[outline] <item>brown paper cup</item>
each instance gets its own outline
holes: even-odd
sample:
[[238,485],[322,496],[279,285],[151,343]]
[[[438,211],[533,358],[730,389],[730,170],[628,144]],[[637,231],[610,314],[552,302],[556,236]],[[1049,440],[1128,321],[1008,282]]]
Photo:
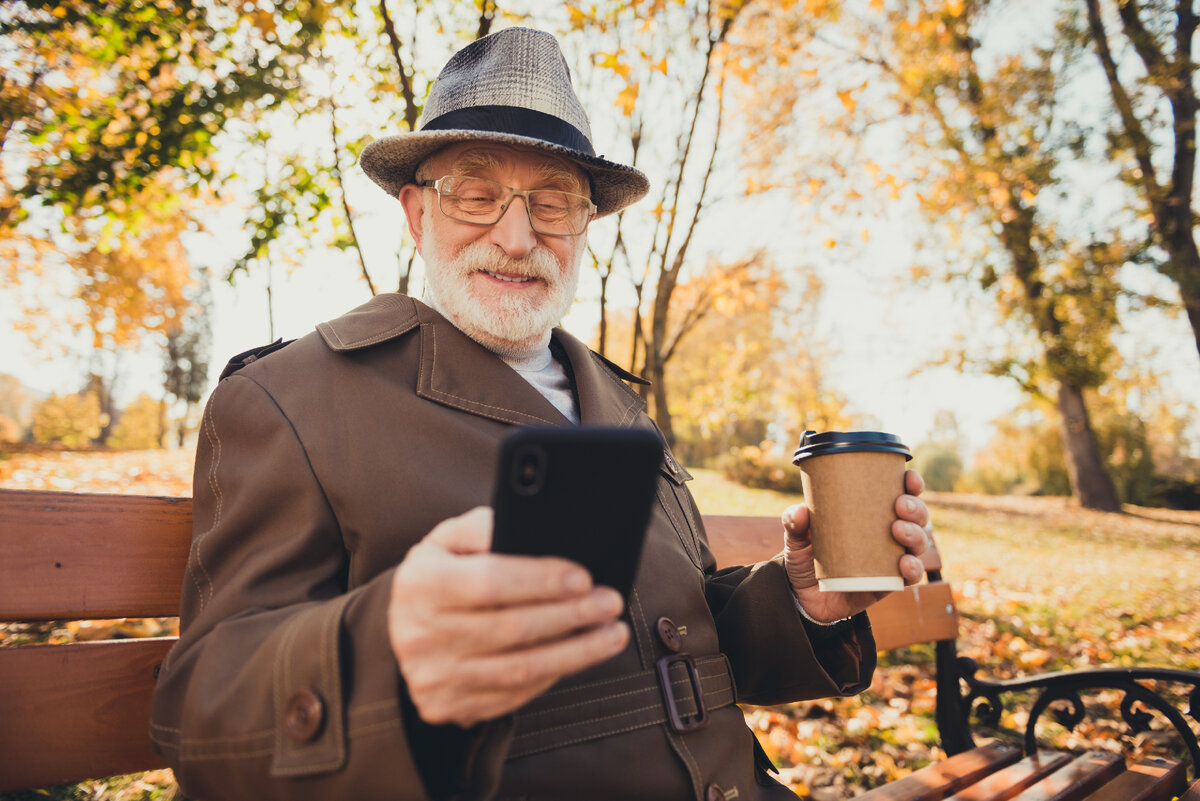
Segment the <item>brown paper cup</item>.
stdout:
[[905,455],[893,452],[853,451],[812,456],[799,462],[805,499],[811,510],[810,534],[813,544],[819,588],[823,591],[886,591],[903,589],[904,582],[897,563],[905,549],[891,535],[892,522],[896,519],[895,501],[904,490]]

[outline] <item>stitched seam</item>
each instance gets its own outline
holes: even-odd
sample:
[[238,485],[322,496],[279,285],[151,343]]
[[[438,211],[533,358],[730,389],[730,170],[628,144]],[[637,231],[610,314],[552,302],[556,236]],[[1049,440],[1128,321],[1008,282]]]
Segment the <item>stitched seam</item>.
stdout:
[[694,785],[698,793],[701,781],[700,770],[686,742],[682,737],[675,735],[674,738],[678,744],[680,750],[679,752],[689,767],[689,772],[693,780]]
[[646,653],[650,639],[650,634],[649,630],[640,601],[640,596],[636,587],[632,591],[633,606],[642,629],[642,637],[638,637],[638,643],[639,654],[643,667],[648,669],[648,665],[652,662],[652,654]]
[[273,753],[271,748],[248,751],[223,751],[201,752],[190,752],[186,754],[180,753],[181,758],[185,758],[194,761],[204,761],[216,759],[230,760],[241,759],[251,759],[269,756]]
[[526,718],[538,715],[544,715],[571,709],[591,704],[595,704],[614,699],[634,695],[653,692],[656,688],[650,687],[642,688],[621,693],[598,697],[574,703],[549,708],[528,713],[523,713],[521,717]]
[[[597,697],[586,700],[526,713],[522,713],[521,717],[527,719],[535,716],[550,714],[593,704],[597,704],[619,698],[640,694],[657,692],[658,687],[644,687],[626,692]],[[722,687],[714,688],[702,694],[707,697],[724,693],[731,689],[732,683],[727,683]],[[692,680],[685,678],[672,680],[671,688],[689,686]],[[721,673],[712,673],[707,675],[701,674],[701,680],[720,677]],[[602,720],[605,718],[595,718],[594,720]]]
[[201,612],[213,596],[213,582],[204,564],[201,552],[202,543],[220,523],[223,510],[223,498],[217,473],[221,457],[222,444],[216,430],[214,416],[216,401],[214,397],[206,413],[206,435],[213,452],[213,460],[209,470],[208,480],[210,489],[213,493],[215,502],[214,515],[210,528],[196,537],[193,544],[194,562],[202,575],[208,590],[206,599],[204,589],[193,571],[193,579],[199,598],[199,605]]
[[622,380],[614,374],[609,366],[605,364],[593,353],[589,352],[591,354],[593,361],[599,361],[600,373],[605,376],[631,399],[635,405],[640,405],[642,398]]
[[[531,419],[550,424],[551,420],[535,415],[504,407],[496,406],[460,396],[440,389],[434,386],[431,377],[429,385],[431,393],[443,400],[448,399],[455,399],[467,405],[447,404],[466,411],[471,411],[479,408],[486,409],[496,412],[503,412],[513,415],[519,415],[515,418],[504,418],[510,422],[520,422],[525,419]],[[433,360],[437,359],[437,343],[436,328],[428,323],[422,323],[422,327],[430,325],[430,336],[433,352]],[[421,371],[423,376],[423,363]]]
[[322,642],[323,659],[321,664],[322,686],[332,696],[330,706],[337,708],[328,710],[329,737],[333,751],[330,758],[335,764],[340,764],[342,757],[340,750],[343,724],[342,717],[340,683],[337,679],[337,664],[336,639],[346,601],[335,606],[336,615],[332,615],[332,620],[325,621]]
[[349,343],[345,343],[338,336],[339,348],[346,350],[352,350],[372,345],[393,338],[406,330],[405,326],[399,325],[380,333],[366,339],[355,340]]
[[390,730],[397,730],[402,728],[400,721],[396,719],[385,721],[381,721],[356,727],[349,730],[350,735],[369,735],[379,733]]
[[196,747],[206,745],[233,745],[263,741],[267,741],[273,738],[274,731],[269,729],[254,732],[216,737],[202,737],[180,738],[179,743],[180,747]]
[[[277,716],[276,725],[280,727],[284,724],[283,717],[285,713],[283,698],[283,688],[290,685],[290,670],[285,655],[289,651],[297,629],[295,616],[290,621],[282,636],[276,651],[273,670],[274,680],[274,686],[273,690],[275,715]],[[276,733],[274,755],[276,760],[283,760],[287,753],[286,741]]]
[[[578,692],[586,689],[595,688],[611,684],[638,678],[649,674],[644,672],[629,674],[624,676],[583,684],[551,691],[543,694],[541,698],[548,698],[552,696]],[[729,672],[725,666],[725,661],[719,654],[700,657],[695,661],[705,669],[719,666],[719,669],[708,675],[718,675]]]
[[341,529],[341,524],[325,489],[313,466],[312,460],[305,444],[291,419],[287,415],[267,388],[256,380],[247,376],[237,376],[249,381],[259,388],[277,411],[281,419],[285,422],[292,433],[292,436],[303,455],[310,475],[323,500],[331,518],[337,527],[337,534],[340,540],[345,544],[345,537]]
[[581,721],[576,721],[549,727],[543,727],[534,732],[518,735],[513,740],[520,740],[526,738],[539,736],[545,733],[581,726],[591,725],[600,722],[642,713],[650,710],[661,709],[661,705],[657,703],[627,711]]
[[337,341],[338,348],[345,350],[346,346],[337,331],[332,325],[326,323],[321,327],[325,330]]
[[573,739],[560,741],[553,744],[533,749],[526,752],[521,752],[514,748],[517,757],[530,755],[544,751],[558,748],[618,734],[650,727],[657,724],[656,721],[651,723],[639,724],[604,732],[589,735]]
[[666,499],[661,484],[656,484],[656,492],[660,505],[670,520],[681,545],[693,566],[702,570],[702,564],[699,554],[694,554],[688,546],[682,531],[683,527],[675,514],[671,511],[671,506]]
[[[609,700],[647,693],[654,693],[658,687],[644,687],[640,689],[632,689],[628,692],[612,694],[586,700],[578,701],[574,704],[567,704],[533,712],[522,713],[521,717],[526,719],[541,715],[550,715],[555,712],[563,712],[577,707],[603,703]],[[705,699],[715,695],[723,695],[733,688],[732,682],[726,682],[725,686],[712,688],[702,694]],[[603,721],[609,717],[618,717],[653,708],[649,706],[643,706],[627,712],[621,712],[603,717],[588,718],[588,723]],[[691,685],[691,679],[676,679],[671,682],[672,694],[675,687],[687,687]],[[720,675],[713,674],[709,676],[701,676],[701,680]],[[541,729],[549,731],[553,729]]]

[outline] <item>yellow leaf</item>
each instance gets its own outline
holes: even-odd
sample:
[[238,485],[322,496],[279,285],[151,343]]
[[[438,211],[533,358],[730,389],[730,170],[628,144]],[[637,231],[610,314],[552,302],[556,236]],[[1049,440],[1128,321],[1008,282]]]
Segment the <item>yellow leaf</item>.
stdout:
[[665,56],[658,64],[653,67],[654,70],[661,72],[664,76],[668,76],[667,59]]
[[946,12],[952,16],[957,17],[962,16],[965,10],[965,4],[964,0],[948,0]]
[[854,90],[851,89],[837,91],[837,96],[845,108],[848,112],[852,112],[856,109],[857,102],[853,95]]
[[828,249],[832,249],[836,247],[837,243],[835,239],[831,238],[827,238],[824,243],[824,247]]
[[625,116],[631,116],[636,106],[640,86],[636,83],[630,83],[619,93],[616,100],[616,104],[622,111]]

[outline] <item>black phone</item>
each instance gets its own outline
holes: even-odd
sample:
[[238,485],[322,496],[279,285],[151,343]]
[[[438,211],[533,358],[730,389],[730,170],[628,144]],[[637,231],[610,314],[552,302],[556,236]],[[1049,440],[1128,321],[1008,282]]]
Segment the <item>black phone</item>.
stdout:
[[526,427],[517,429],[502,440],[493,494],[494,524],[493,551],[508,554],[560,556],[578,562],[590,571],[595,584],[616,588],[627,599],[634,583],[663,454],[663,445],[658,436],[649,430],[601,427],[564,428]]

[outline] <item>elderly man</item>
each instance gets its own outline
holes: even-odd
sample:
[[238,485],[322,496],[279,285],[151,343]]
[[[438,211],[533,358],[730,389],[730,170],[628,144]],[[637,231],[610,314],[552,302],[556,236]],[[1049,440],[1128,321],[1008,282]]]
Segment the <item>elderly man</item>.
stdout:
[[[378,140],[362,153],[364,171],[399,200],[427,267],[426,304],[401,295],[383,295],[292,343],[249,352],[232,361],[206,407],[195,473],[194,540],[183,595],[182,637],[162,669],[151,732],[187,795],[207,799],[721,799],[788,798],[734,702],[771,703],[859,692],[874,669],[874,643],[863,611],[876,594],[819,593],[813,571],[806,507],[785,510],[777,560],[717,571],[686,483],[689,477],[666,449],[638,578],[627,603],[569,560],[491,554],[490,490],[499,442],[515,425],[600,425],[654,428],[628,375],[555,326],[573,301],[588,222],[638,200],[649,186],[641,172],[594,155],[588,124],[553,36],[516,27],[479,40],[456,54],[433,84],[419,131]],[[917,475],[909,473],[892,533],[908,550],[899,565],[908,582],[919,580],[928,520]],[[673,690],[659,684],[655,666],[665,664]]]

